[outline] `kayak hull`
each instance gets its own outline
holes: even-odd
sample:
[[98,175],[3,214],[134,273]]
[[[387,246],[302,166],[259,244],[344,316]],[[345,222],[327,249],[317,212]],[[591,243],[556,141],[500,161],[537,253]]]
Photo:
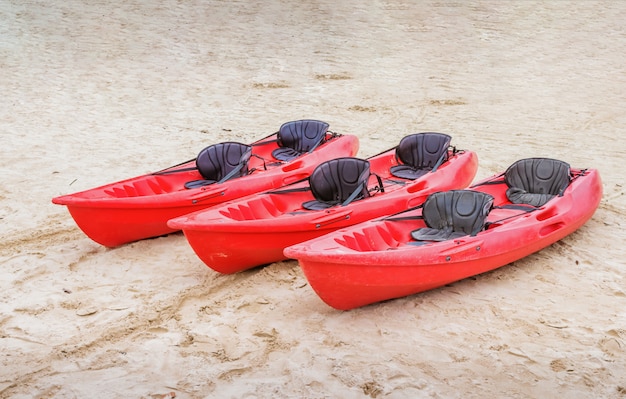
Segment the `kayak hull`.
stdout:
[[296,191],[309,183],[297,184],[293,192],[266,193],[223,204],[217,207],[175,218],[168,223],[170,227],[182,230],[195,253],[207,266],[220,273],[231,274],[262,265],[287,259],[283,252],[287,246],[318,237],[341,228],[418,205],[423,202],[428,194],[437,191],[465,187],[470,184],[478,168],[477,156],[474,152],[464,151],[455,154],[435,172],[414,181],[395,181],[389,173],[389,168],[397,163],[394,150],[389,150],[369,159],[373,172],[382,178],[386,192],[378,192],[367,198],[353,202],[346,206],[338,206],[318,211],[307,211],[301,204],[313,198],[310,191]]
[[218,205],[224,202],[240,198],[267,190],[279,188],[307,178],[316,166],[325,161],[341,156],[354,156],[358,150],[359,145],[358,138],[353,135],[329,135],[327,141],[313,151],[288,162],[279,162],[271,156],[272,151],[277,148],[276,135],[269,136],[253,144],[253,155],[250,159],[249,166],[253,173],[221,183],[217,183],[202,187],[189,189],[184,187],[185,183],[203,178],[197,170],[191,170],[195,165],[195,160],[155,173],[143,175],[80,192],[53,198],[52,203],[66,206],[70,214],[80,229],[90,238],[101,245],[112,247],[143,239],[165,235],[178,230],[167,226],[167,220],[192,212]]
[[[382,301],[414,294],[435,288],[498,268],[534,253],[562,239],[579,228],[592,217],[600,202],[602,195],[602,184],[598,170],[590,169],[575,179],[567,189],[562,197],[556,197],[536,211],[528,212],[512,209],[493,209],[486,220],[493,223],[489,228],[473,237],[467,236],[452,240],[418,245],[410,238],[410,231],[425,226],[421,220],[393,220],[393,217],[373,220],[286,248],[285,255],[297,259],[311,287],[325,303],[336,309],[347,310]],[[486,192],[494,196],[496,205],[506,205],[505,185],[478,185],[472,189]],[[414,215],[422,212],[415,210]]]

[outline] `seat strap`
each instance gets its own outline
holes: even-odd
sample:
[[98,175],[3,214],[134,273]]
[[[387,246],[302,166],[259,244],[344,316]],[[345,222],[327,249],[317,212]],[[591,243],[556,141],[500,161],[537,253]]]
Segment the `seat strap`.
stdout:
[[[352,202],[367,185],[369,178],[360,184],[340,206],[345,206]],[[371,191],[377,190],[384,193],[384,187],[382,179],[379,175],[374,173],[370,173],[370,176],[373,175],[377,178],[378,186],[374,187]]]
[[341,206],[345,206],[352,202],[360,193],[363,189],[366,182],[361,182],[356,188],[350,195],[341,205]]
[[263,169],[266,170],[267,170],[266,159],[256,154],[252,153],[251,152],[251,156],[253,156],[258,159],[262,160],[263,164]]
[[385,191],[384,186],[382,179],[379,175],[375,173],[371,173],[371,175],[373,175],[377,178],[378,184],[379,185],[372,190],[370,191],[376,190],[380,191],[382,194]]
[[[270,191],[266,191],[265,194],[286,194],[294,192],[304,192],[309,191],[311,190],[310,186],[303,186],[305,187],[290,188],[279,190]],[[299,183],[309,180],[309,177],[304,177],[306,178],[301,179],[289,184],[289,186],[292,186]]]
[[504,180],[497,180],[500,179],[503,175],[504,177],[504,172],[500,174],[495,176],[489,180],[472,185],[468,188],[472,188],[481,186],[486,185],[491,185],[506,184]]
[[391,179],[385,179],[386,182],[393,184],[401,185],[405,185],[408,183],[405,181],[403,181]]
[[[270,191],[265,192],[265,194],[286,194],[296,192],[304,192],[309,191],[311,190],[310,186],[305,186],[303,187],[302,187],[287,189],[282,190]],[[301,180],[293,183],[292,184],[298,183],[305,180]]]
[[434,173],[443,162],[448,153],[448,149],[445,149],[447,150],[443,152],[433,167],[431,171],[431,173]]
[[231,178],[236,174],[241,171],[241,170],[244,166],[246,164],[241,162],[225,176],[220,180],[216,183],[223,183]]
[[404,213],[423,208],[424,204],[423,202],[422,204],[412,207],[408,208],[405,210],[401,211],[389,216],[382,218],[382,220],[394,221],[415,220],[422,220],[424,216],[420,215],[410,216],[397,216]]
[[531,205],[523,206],[525,205],[516,206],[518,205],[510,204],[512,205],[495,206],[492,208],[497,209],[508,209],[521,210],[522,212],[518,214],[513,215],[494,221],[485,223],[485,230],[487,230],[491,225],[498,224],[504,221],[515,218],[540,209],[540,207],[535,207]]
[[522,210],[524,211],[535,210],[539,208],[532,205],[526,204],[505,204],[507,205],[495,206],[492,208],[497,209],[505,209]]
[[321,138],[320,139],[313,147],[306,153],[312,153],[318,146],[324,142],[325,142],[325,136]]

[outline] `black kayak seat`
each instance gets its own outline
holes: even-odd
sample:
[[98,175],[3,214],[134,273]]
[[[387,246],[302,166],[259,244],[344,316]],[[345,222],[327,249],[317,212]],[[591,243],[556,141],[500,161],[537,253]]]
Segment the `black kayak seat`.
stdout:
[[317,120],[298,120],[284,123],[280,128],[277,135],[277,139],[279,147],[272,152],[273,157],[281,161],[289,161],[305,153],[314,150],[323,140],[329,127],[328,123]]
[[390,170],[391,174],[397,177],[414,180],[422,176],[436,168],[442,163],[446,161],[448,156],[448,150],[451,140],[451,136],[442,133],[432,132],[425,132],[421,133],[417,133],[406,136],[402,139],[396,148],[396,158],[399,164],[392,166]]
[[525,158],[517,161],[507,168],[504,175],[504,179],[508,187],[506,194],[507,198],[514,204],[526,204],[538,207],[542,206],[557,195],[562,195],[563,191],[567,188],[571,180],[571,170],[569,164],[559,160],[548,158]]
[[311,191],[315,199],[302,204],[303,208],[310,210],[320,210],[355,200],[363,199],[369,195],[367,185],[370,174],[370,165],[369,161],[352,157],[343,157],[324,162],[317,166],[309,177],[309,183]]
[[437,192],[429,195],[423,205],[422,216],[427,227],[418,229],[411,232],[411,237],[418,241],[444,241],[469,235],[474,236],[484,229],[486,219],[493,205],[494,197],[486,193],[470,190],[450,190],[452,191]]
[[185,188],[196,188],[232,179],[232,178],[244,176],[248,173],[248,162],[251,156],[252,151],[252,147],[248,145],[236,142],[222,142],[204,148],[198,155],[196,159],[196,167],[204,179],[191,181],[185,184]]

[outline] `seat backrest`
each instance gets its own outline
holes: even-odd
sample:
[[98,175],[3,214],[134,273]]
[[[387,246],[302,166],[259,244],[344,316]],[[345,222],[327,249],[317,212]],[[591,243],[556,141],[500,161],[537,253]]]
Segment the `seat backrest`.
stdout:
[[329,127],[328,123],[316,120],[298,120],[285,123],[281,126],[277,135],[279,148],[273,152],[273,156],[280,160],[289,160],[301,154],[312,150],[318,146],[324,138]]
[[435,166],[442,156],[446,156],[451,140],[451,136],[442,133],[430,132],[418,133],[406,136],[402,139],[396,149],[396,156],[400,162],[415,168],[431,168]]
[[450,190],[452,191],[439,192],[429,195],[424,204],[422,215],[427,226],[433,229],[442,230],[451,230],[452,232],[461,233],[474,236],[484,228],[486,218],[492,207],[494,199],[491,195],[481,192],[470,190]]
[[442,133],[430,132],[425,132],[405,136],[400,142],[396,148],[395,154],[399,164],[392,167],[390,171],[395,176],[408,179],[417,179],[448,159],[448,150],[451,140],[451,136]]
[[199,153],[196,159],[196,165],[201,175],[207,180],[220,181],[238,168],[240,169],[231,177],[238,177],[246,175],[248,171],[247,163],[251,155],[252,146],[236,142],[224,142],[212,145],[205,148]]
[[357,196],[353,199],[360,199],[369,196],[367,185],[370,174],[370,166],[369,161],[352,157],[344,157],[327,161],[316,167],[309,178],[309,182],[312,193],[316,200],[307,205],[303,204],[306,209],[320,209],[342,203],[347,200],[354,194]]
[[569,184],[571,179],[570,164],[559,160],[548,158],[525,158],[517,161],[507,168],[505,172],[504,179],[509,188],[507,191],[507,196],[512,203],[524,203],[536,206],[541,206],[555,196],[560,195]]

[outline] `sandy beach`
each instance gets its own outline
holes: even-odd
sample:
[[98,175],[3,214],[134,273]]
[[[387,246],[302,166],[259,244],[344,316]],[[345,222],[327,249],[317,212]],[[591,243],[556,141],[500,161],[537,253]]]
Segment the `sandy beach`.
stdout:
[[[0,398],[626,398],[626,200],[622,164],[626,156],[626,2],[598,1],[329,1],[124,1],[71,0],[60,2],[3,0],[0,4],[0,319]],[[435,290],[348,311],[332,310],[313,293],[296,260],[285,261],[233,275],[220,275],[200,262],[180,232],[109,249],[92,241],[79,230],[65,207],[52,204],[51,198],[160,169],[192,158],[207,145],[227,140],[250,142],[275,131],[285,121],[310,118],[327,121],[333,131],[359,136],[359,157],[368,157],[397,144],[405,135],[426,130],[451,134],[456,148],[476,150],[480,163],[476,179],[487,177],[526,157],[553,157],[582,168],[598,168],[603,178],[604,197],[593,218],[578,231],[542,251],[494,271]]]

